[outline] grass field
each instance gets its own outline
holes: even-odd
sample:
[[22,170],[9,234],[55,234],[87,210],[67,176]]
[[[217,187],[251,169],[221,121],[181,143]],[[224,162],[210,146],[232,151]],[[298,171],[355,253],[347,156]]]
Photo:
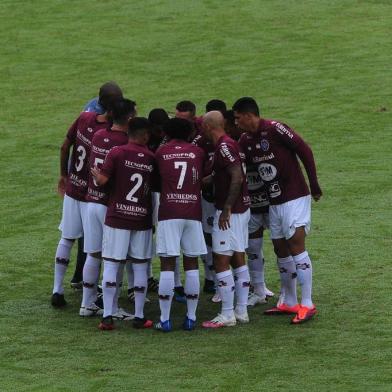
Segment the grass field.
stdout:
[[[0,68],[1,212],[0,255],[0,391],[193,390],[239,391],[392,391],[391,281],[392,121],[391,32],[392,2],[386,0],[274,1],[92,1],[88,2],[51,0],[30,1],[2,0],[0,4]],[[263,306],[250,310],[251,324],[218,331],[197,330],[189,335],[180,330],[164,335],[149,330],[135,331],[125,324],[107,335],[96,328],[98,322],[77,317],[80,295],[67,287],[66,296],[71,304],[63,311],[53,310],[49,304],[52,284],[53,260],[59,234],[57,229],[62,204],[56,193],[59,147],[68,127],[88,100],[97,94],[98,86],[108,80],[117,80],[128,97],[136,100],[142,116],[158,105],[172,111],[177,100],[194,99],[201,114],[205,103],[212,98],[223,98],[231,105],[238,96],[252,95],[261,103],[264,117],[285,121],[305,137],[314,150],[324,197],[313,209],[313,231],[307,243],[314,262],[314,298],[320,313],[314,321],[298,327],[289,325],[289,319],[262,317]],[[278,277],[270,243],[266,241],[267,275],[270,288],[278,290]],[[198,320],[214,315],[217,307],[203,297]],[[176,304],[173,310],[174,325],[179,326],[184,308]],[[157,319],[159,310],[155,301],[147,307],[147,316]],[[66,279],[71,278],[72,264]]]

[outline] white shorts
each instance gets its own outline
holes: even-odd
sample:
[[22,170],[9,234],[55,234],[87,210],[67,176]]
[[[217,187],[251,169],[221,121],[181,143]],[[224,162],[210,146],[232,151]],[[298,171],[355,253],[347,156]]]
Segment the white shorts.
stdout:
[[152,192],[152,210],[153,208],[152,219],[153,225],[156,225],[158,221],[158,213],[160,201],[160,193],[158,192]]
[[75,239],[83,237],[84,228],[86,219],[87,209],[87,203],[82,201],[77,200],[70,197],[65,194],[63,201],[63,209],[61,222],[58,229],[62,231],[62,237],[66,239]]
[[101,252],[102,250],[103,229],[107,208],[105,205],[97,203],[92,202],[88,202],[87,205],[86,223],[84,229],[84,253],[92,253]]
[[270,223],[270,235],[271,239],[278,239],[282,238],[289,239],[294,235],[296,228],[304,226],[306,235],[310,231],[311,215],[311,198],[310,195],[302,197],[277,205],[270,205],[269,209]]
[[158,221],[157,235],[156,233],[157,251],[157,255],[164,257],[180,256],[182,250],[184,255],[192,257],[197,257],[201,255],[207,254],[207,251],[202,228],[201,222],[195,220],[179,219],[169,219],[169,220]]
[[126,260],[129,256],[136,259],[150,259],[153,255],[153,241],[152,230],[145,230],[141,231],[137,230],[127,230],[114,228],[104,225],[102,247],[102,257],[117,260]]
[[207,202],[202,196],[201,200],[202,208],[202,222],[203,232],[211,234],[212,233],[213,223],[215,215],[216,209],[214,205],[214,203]]
[[212,251],[218,254],[231,255],[235,252],[245,252],[246,248],[248,248],[248,224],[250,217],[250,211],[249,208],[246,212],[239,214],[232,214],[230,220],[230,228],[226,230],[219,229],[218,224],[219,217],[222,211],[221,210],[217,210],[215,215],[212,236]]
[[249,234],[256,232],[259,228],[263,227],[264,229],[268,229],[269,227],[269,214],[268,212],[266,213],[261,213],[257,214],[251,213],[250,218],[248,225]]

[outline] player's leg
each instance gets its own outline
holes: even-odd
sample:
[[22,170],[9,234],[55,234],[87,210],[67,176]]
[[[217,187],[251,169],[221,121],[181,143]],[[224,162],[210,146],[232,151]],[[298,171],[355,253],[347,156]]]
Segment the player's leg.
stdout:
[[87,255],[83,270],[83,294],[81,306],[79,314],[82,316],[90,316],[102,313],[100,308],[94,303],[97,299],[97,288],[101,265],[102,253],[102,244],[104,220],[106,215],[107,207],[101,204],[93,203],[87,203],[87,209],[84,230],[84,250]]
[[51,302],[54,307],[61,307],[66,305],[66,302],[64,298],[64,288],[63,284],[65,275],[69,262],[71,250],[75,239],[80,238],[83,234],[83,228],[81,212],[81,205],[86,204],[64,195],[62,218],[59,228],[62,232],[62,235],[57,247],[55,258],[55,266],[53,292]]
[[252,230],[249,235],[248,247],[246,251],[248,260],[249,271],[253,288],[253,293],[250,294],[248,301],[248,306],[254,306],[260,303],[266,303],[266,298],[264,276],[264,264],[262,248],[263,244],[263,229],[264,228],[260,227],[255,230],[250,226],[248,230]]
[[267,310],[264,313],[268,315],[296,313],[299,308],[296,290],[296,276],[297,276],[295,264],[290,252],[289,246],[285,236],[286,227],[285,214],[285,205],[272,205],[270,208],[270,225],[271,237],[273,244],[275,253],[277,257],[277,263],[280,275],[281,285],[281,293],[283,293],[283,300],[278,302],[277,306]]
[[232,239],[231,237],[232,247],[234,251],[231,261],[231,265],[233,269],[235,284],[235,293],[236,299],[235,316],[238,321],[244,323],[249,322],[247,307],[250,283],[250,278],[249,269],[245,259],[245,251],[248,247],[248,223],[250,215],[249,211],[241,214],[232,214],[231,221]]
[[70,282],[71,287],[75,289],[81,289],[83,286],[83,270],[87,256],[87,255],[84,251],[84,237],[82,237],[78,239],[77,245],[78,247],[77,252],[76,263],[74,273],[72,278]]
[[159,322],[155,324],[155,328],[161,331],[168,332],[172,330],[170,316],[171,306],[174,293],[176,260],[180,255],[181,248],[180,243],[184,224],[182,219],[172,219],[158,222],[156,237],[157,254],[159,255],[161,263],[161,269],[158,293],[160,309],[161,313]]
[[185,292],[184,289],[181,278],[181,262],[180,257],[176,257],[176,261],[174,273],[175,286],[174,289],[174,299],[178,302],[185,304],[186,302]]
[[135,297],[134,288],[134,274],[133,263],[131,262],[127,262],[126,265],[127,285],[127,297],[130,302],[134,302]]
[[152,320],[147,320],[144,315],[144,306],[146,301],[146,297],[148,281],[148,263],[151,259],[153,254],[153,239],[152,230],[137,231],[133,230],[131,234],[130,246],[128,252],[132,260],[134,275],[135,310],[135,317],[133,323],[133,327],[138,329],[149,328],[153,326]]
[[310,229],[310,210],[311,200],[309,195],[305,197],[294,200],[291,207],[291,216],[290,223],[292,228],[288,235],[290,237],[287,241],[296,266],[298,281],[301,288],[301,307],[298,313],[291,322],[296,323],[301,323],[312,318],[317,312],[312,300],[312,263],[305,246],[305,238]]
[[183,324],[183,329],[189,331],[194,329],[196,324],[196,311],[198,304],[200,292],[200,282],[198,266],[198,257],[207,253],[207,248],[204,240],[204,236],[201,222],[194,220],[187,220],[183,223],[185,224],[181,239],[181,246],[184,256],[185,283],[185,290],[187,305],[187,314]]
[[113,306],[116,300],[117,287],[118,283],[118,274],[121,262],[125,263],[128,251],[130,238],[130,231],[110,227],[105,225],[103,232],[102,252],[103,262],[103,272],[102,285],[104,309],[103,318],[99,326],[100,329],[105,330],[110,330],[114,328],[113,317],[117,310]]
[[232,326],[236,325],[236,319],[234,313],[234,293],[235,287],[233,274],[230,267],[230,262],[234,252],[232,249],[231,242],[232,233],[231,228],[226,230],[221,230],[218,226],[218,222],[221,211],[217,210],[215,215],[212,234],[212,243],[214,262],[214,267],[218,284],[217,290],[222,300],[221,307],[221,313],[213,319],[202,324],[206,328],[218,328],[226,326]]

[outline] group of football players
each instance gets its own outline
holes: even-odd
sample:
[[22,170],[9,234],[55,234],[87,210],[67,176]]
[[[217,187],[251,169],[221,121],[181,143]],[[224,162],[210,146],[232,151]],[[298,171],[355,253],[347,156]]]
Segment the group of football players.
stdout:
[[[171,116],[162,108],[152,109],[147,118],[137,116],[136,102],[124,97],[117,83],[109,82],[101,86],[98,97],[90,101],[69,129],[61,148],[59,192],[64,198],[60,229],[62,234],[56,250],[53,294],[51,300],[53,307],[65,307],[64,279],[74,241],[84,237],[83,296],[79,314],[83,316],[102,315],[99,327],[102,331],[115,328],[114,320],[131,320],[134,328],[154,328],[168,333],[173,328],[170,316],[173,297],[187,306],[182,329],[190,331],[195,328],[200,289],[198,258],[202,258],[205,269],[204,291],[214,293],[212,300],[221,303],[221,310],[216,317],[201,324],[205,328],[219,328],[249,322],[247,307],[266,302],[274,294],[264,285],[263,230],[269,229],[277,261],[281,284],[277,305],[264,311],[265,315],[292,314],[292,324],[301,324],[316,315],[316,308],[312,300],[312,264],[305,247],[305,238],[310,229],[311,197],[317,201],[322,193],[317,179],[315,163],[311,149],[297,133],[283,123],[262,118],[256,101],[248,96],[238,99],[229,111],[223,101],[215,99],[208,102],[204,116],[196,117],[196,106],[190,100],[177,103],[175,114]],[[160,317],[155,324],[144,316],[147,290],[158,290]],[[125,269],[128,282],[128,295],[136,307],[133,315],[117,305]],[[159,284],[152,276],[151,261],[156,254],[160,260]],[[185,281],[182,286],[180,268],[180,256],[182,256]],[[305,180],[298,157],[306,170],[309,186]],[[301,289],[301,301],[297,300],[297,282]]]

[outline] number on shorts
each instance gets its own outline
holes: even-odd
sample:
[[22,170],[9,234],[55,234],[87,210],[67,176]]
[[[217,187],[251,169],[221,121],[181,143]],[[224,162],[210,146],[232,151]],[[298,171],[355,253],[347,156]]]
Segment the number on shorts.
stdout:
[[177,185],[177,189],[182,189],[183,183],[184,181],[187,168],[187,162],[179,161],[181,162],[175,161],[174,164],[175,169],[181,169],[180,176]]
[[86,157],[86,152],[85,148],[81,145],[79,145],[77,149],[77,152],[81,153],[80,154],[78,157],[78,161],[75,165],[75,167],[77,171],[78,172],[82,170],[84,164],[84,160]]
[[143,181],[143,179],[142,175],[138,173],[134,173],[130,178],[130,179],[132,182],[136,182],[135,184],[126,197],[126,200],[137,203],[138,202],[138,198],[133,196],[138,190],[141,186]]
[[[103,159],[96,157],[94,161],[94,166],[97,167],[99,167],[97,166],[103,164],[104,160],[105,159]],[[93,176],[93,181],[95,185],[95,186],[99,186],[96,182],[95,178]]]

